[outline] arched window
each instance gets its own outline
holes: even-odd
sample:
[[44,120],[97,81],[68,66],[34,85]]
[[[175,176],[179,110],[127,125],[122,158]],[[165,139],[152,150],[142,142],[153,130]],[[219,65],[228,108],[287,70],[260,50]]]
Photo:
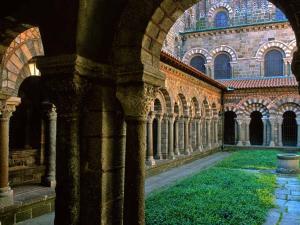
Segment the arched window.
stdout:
[[280,76],[284,75],[283,72],[284,63],[283,60],[283,55],[279,50],[273,49],[275,50],[271,50],[265,54],[265,76],[267,77]]
[[276,20],[286,20],[287,19],[285,15],[280,9],[276,8],[275,16]]
[[231,59],[229,55],[225,53],[221,53],[223,54],[219,54],[215,59],[214,64],[214,75],[215,79],[230,79],[232,75],[232,72],[230,63]]
[[190,62],[190,65],[196,69],[204,73],[206,73],[206,69],[205,65],[206,61],[204,56],[199,55],[194,57],[193,57]]
[[227,27],[228,25],[228,20],[229,20],[227,12],[223,11],[219,12],[218,12],[215,17],[215,27]]

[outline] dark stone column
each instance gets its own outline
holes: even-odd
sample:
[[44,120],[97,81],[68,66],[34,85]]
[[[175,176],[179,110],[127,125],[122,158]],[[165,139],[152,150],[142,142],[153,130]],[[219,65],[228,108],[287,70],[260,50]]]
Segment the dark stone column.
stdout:
[[202,151],[203,149],[202,143],[202,139],[201,124],[201,118],[197,118],[196,120],[197,134],[197,150]]
[[56,193],[55,216],[55,225],[79,225],[80,221],[80,127],[80,116],[83,92],[86,88],[86,80],[75,71],[76,55],[60,55],[62,56],[50,57],[44,57],[38,58],[37,64],[42,76],[42,81],[51,98],[57,109],[57,140],[56,163]]
[[51,187],[55,187],[56,185],[56,138],[57,128],[56,130],[57,116],[56,109],[54,105],[48,102],[43,102],[43,107],[45,115],[44,114],[45,122],[45,126],[46,130],[45,131],[46,135],[45,136],[45,142],[46,164],[46,172],[44,182],[45,185]]
[[153,86],[146,84],[133,85],[128,84],[120,84],[117,89],[117,96],[123,107],[125,114],[125,118],[127,126],[126,133],[125,175],[124,196],[124,208],[123,225],[145,225],[145,198],[144,193],[145,177],[145,173],[146,133],[147,113],[155,96],[155,89]]
[[263,116],[262,120],[263,124],[263,146],[266,146],[267,144],[267,136],[268,138],[267,133],[267,122],[268,118],[264,116]]
[[282,117],[281,117],[277,119],[278,125],[278,146],[283,146],[282,139],[282,125],[283,121]]
[[8,99],[0,99],[0,207],[8,206],[9,205],[13,204],[13,192],[9,186],[9,121],[12,114],[15,110],[15,107],[20,103],[20,99],[15,97],[12,97]]

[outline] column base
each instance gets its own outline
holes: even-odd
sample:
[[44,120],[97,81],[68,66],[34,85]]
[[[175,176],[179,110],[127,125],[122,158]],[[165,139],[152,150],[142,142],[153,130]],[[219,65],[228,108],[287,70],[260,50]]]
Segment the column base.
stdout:
[[174,151],[176,156],[180,156],[180,152],[178,148],[175,148]]
[[275,147],[275,145],[274,141],[271,141],[269,146],[271,147]]
[[186,151],[185,149],[184,155],[191,155],[191,153],[189,149],[187,149]]
[[155,158],[157,160],[162,160],[163,158],[164,157],[160,154],[161,155],[156,155]]
[[242,141],[238,141],[237,146],[243,146],[243,145]]
[[246,141],[245,144],[245,146],[250,146],[251,145],[250,141]]
[[153,157],[149,157],[146,161],[146,165],[151,166],[152,166],[156,165],[156,163]]
[[168,157],[168,159],[172,160],[175,159],[175,155],[174,154],[170,154]]
[[8,206],[13,205],[14,201],[13,194],[13,189],[12,191],[10,187],[6,187],[8,188],[0,188],[0,208],[3,207],[4,207]]
[[56,180],[45,179],[43,183],[43,185],[47,187],[54,188],[56,187]]
[[203,151],[203,150],[202,146],[198,146],[198,149],[197,150],[201,152]]

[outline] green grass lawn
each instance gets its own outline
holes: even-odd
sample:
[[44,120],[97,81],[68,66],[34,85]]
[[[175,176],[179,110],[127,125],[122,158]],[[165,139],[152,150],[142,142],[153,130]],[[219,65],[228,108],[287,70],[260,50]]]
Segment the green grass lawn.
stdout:
[[220,225],[224,224],[233,225],[250,225],[263,224],[265,220],[268,210],[274,207],[274,198],[273,193],[276,186],[275,175],[265,174],[235,170],[235,168],[253,168],[257,169],[264,168],[274,168],[276,160],[276,152],[243,151],[239,152],[234,152],[229,158],[218,164],[218,165],[179,182],[175,185],[167,189],[153,193],[146,199],[146,225]]

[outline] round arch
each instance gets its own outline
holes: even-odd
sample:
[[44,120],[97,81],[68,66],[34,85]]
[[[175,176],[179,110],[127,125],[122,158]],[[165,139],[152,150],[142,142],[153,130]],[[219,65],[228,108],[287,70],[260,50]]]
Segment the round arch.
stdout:
[[211,63],[212,61],[212,57],[209,52],[205,49],[201,48],[193,48],[191,49],[185,53],[182,59],[183,62],[187,64],[190,64],[191,59],[194,57],[199,55],[203,55],[205,58],[207,63]]
[[258,60],[264,60],[264,57],[267,52],[272,49],[279,49],[284,53],[284,57],[289,58],[291,57],[291,50],[288,45],[280,41],[270,41],[261,45],[257,51],[255,57]]
[[224,45],[222,45],[220,46],[215,48],[210,51],[211,56],[212,54],[213,59],[217,57],[216,56],[224,52],[228,54],[229,56],[230,54],[231,60],[233,63],[237,61],[237,55],[236,51],[232,48],[228,46]]

